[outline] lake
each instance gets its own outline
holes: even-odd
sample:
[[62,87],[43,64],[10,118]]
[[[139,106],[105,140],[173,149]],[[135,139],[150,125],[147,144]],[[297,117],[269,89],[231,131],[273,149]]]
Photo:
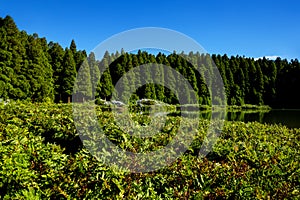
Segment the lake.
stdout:
[[267,112],[251,112],[247,113],[246,111],[244,112],[228,112],[226,115],[226,120],[231,121],[242,121],[246,122],[255,121],[262,123],[275,124],[281,124],[286,126],[290,128],[300,128],[300,109],[274,109]]
[[[261,111],[251,110],[241,111],[227,112],[225,116],[225,120],[230,121],[236,121],[251,122],[256,121],[261,123],[274,124],[281,124],[286,126],[290,128],[300,128],[300,109],[273,109],[269,111]],[[200,114],[200,118],[209,119],[211,119],[212,113],[212,112],[206,111],[201,111]],[[167,115],[180,115],[179,111],[175,113],[163,112],[155,112],[151,114],[153,115],[151,116]],[[217,112],[213,112],[213,113],[214,115],[218,115],[221,113]],[[193,117],[197,117],[195,112],[192,112]],[[183,116],[187,115],[191,115],[191,113],[187,114],[183,114]],[[145,112],[144,114],[150,114],[146,112]],[[215,117],[219,119],[221,118],[219,117]]]

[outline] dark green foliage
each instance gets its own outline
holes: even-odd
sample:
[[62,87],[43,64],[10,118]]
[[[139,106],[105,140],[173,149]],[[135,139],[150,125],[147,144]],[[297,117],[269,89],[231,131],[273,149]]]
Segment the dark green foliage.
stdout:
[[88,62],[90,69],[90,74],[92,86],[92,95],[94,96],[96,95],[97,83],[99,82],[100,76],[100,70],[98,66],[98,64],[96,60],[95,55],[93,52],[91,52],[88,57]]
[[[63,60],[65,52],[59,44],[51,42],[48,45],[46,38],[39,38],[38,34],[29,35],[24,31],[19,31],[16,25],[11,17],[7,15],[4,19],[0,18],[0,85],[1,89],[0,94],[0,98],[6,99],[23,100],[28,100],[36,102],[49,101],[55,100],[57,102],[61,100],[65,97],[64,101],[66,102],[72,88],[69,84],[73,84],[71,79],[75,79],[76,73],[76,66],[79,65],[86,56],[85,51],[76,51],[76,46],[73,40],[71,46],[78,58],[78,63],[72,63],[71,58]],[[70,69],[66,70],[65,65],[67,68],[74,64],[75,68],[75,72],[66,72]],[[68,56],[73,58],[73,54]]]
[[76,64],[73,55],[72,51],[68,49],[66,49],[65,52],[62,65],[63,65],[63,68],[61,73],[62,79],[61,85],[62,89],[62,95],[65,102],[67,99],[68,103],[71,95],[72,95],[73,91],[73,87],[75,82],[76,76]]
[[26,57],[26,51],[27,35],[19,31],[16,25],[11,17],[8,16],[3,19],[0,19],[2,25],[0,28],[0,66],[2,73],[2,75],[0,79],[4,87],[2,92],[3,98],[8,99],[26,99],[29,95],[29,81],[25,79],[24,75],[28,64],[25,59]]
[[[300,83],[300,65],[297,59],[289,61],[278,58],[274,61],[265,58],[256,60],[238,56],[216,55],[202,54],[198,52],[191,52],[187,55],[182,52],[179,56],[174,52],[167,56],[159,52],[156,56],[140,50],[135,54],[130,54],[121,49],[121,54],[106,52],[102,60],[96,60],[94,53],[90,52],[88,59],[85,50],[77,50],[76,43],[72,40],[69,48],[64,49],[57,43],[50,42],[48,45],[46,38],[39,38],[38,34],[29,35],[24,31],[19,31],[12,18],[8,16],[0,19],[0,99],[27,100],[37,102],[46,101],[69,102],[73,91],[74,82],[78,71],[82,65],[89,66],[89,71],[84,72],[89,82],[85,87],[88,96],[100,97],[104,99],[110,99],[115,85],[124,74],[137,67],[147,64],[152,64],[154,68],[161,65],[169,66],[184,76],[194,90],[201,105],[211,105],[214,96],[210,96],[212,87],[214,95],[220,95],[222,90],[213,86],[217,85],[213,67],[215,63],[223,80],[228,105],[242,105],[246,104],[265,105],[283,108],[299,108],[300,96],[296,94]],[[175,89],[180,85],[178,74],[168,71],[157,70],[154,77],[150,77],[148,72],[136,73],[126,80],[121,80],[128,86],[121,86],[127,90],[135,90],[132,99],[151,98],[172,104],[178,103],[177,92],[164,87],[166,82]],[[139,88],[134,87],[140,84],[143,78],[154,80],[160,84],[149,84]],[[221,98],[215,98],[214,102],[221,102]],[[190,92],[187,92],[187,99],[189,99]],[[87,59],[88,63],[83,62]]]
[[53,71],[47,57],[47,52],[44,52],[41,45],[41,41],[39,38],[35,38],[31,36],[28,37],[27,53],[27,57],[28,63],[26,71],[24,75],[26,76],[29,81],[30,87],[31,85],[29,96],[31,96],[32,100],[40,102],[47,100],[53,101],[54,94],[53,85]]
[[76,79],[74,91],[75,94],[79,94],[81,96],[82,100],[88,100],[92,98],[92,84],[91,80],[90,69],[89,64],[87,60],[84,60],[80,68],[79,73]]
[[98,62],[100,63],[98,65],[99,67],[100,75],[98,84],[96,88],[96,92],[95,96],[98,97],[100,97],[102,99],[110,99],[113,89],[113,84],[109,67],[110,56],[108,52],[106,51],[104,56],[102,60]]
[[58,102],[62,100],[62,96],[63,92],[62,83],[63,78],[61,74],[62,74],[63,68],[63,60],[65,52],[63,48],[57,43],[50,42],[49,44],[49,48],[48,52],[50,56],[50,63],[52,67],[53,71],[54,90],[55,98],[55,102]]

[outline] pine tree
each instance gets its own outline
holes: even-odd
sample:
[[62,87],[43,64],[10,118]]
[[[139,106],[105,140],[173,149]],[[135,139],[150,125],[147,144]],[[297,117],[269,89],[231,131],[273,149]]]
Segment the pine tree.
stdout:
[[237,105],[242,105],[244,104],[245,92],[245,77],[243,71],[241,67],[240,66],[235,74],[235,77],[234,77],[236,84],[239,87],[236,87],[236,95]]
[[9,92],[12,88],[11,81],[10,77],[12,77],[14,72],[8,65],[8,61],[11,61],[12,57],[12,53],[8,51],[8,43],[6,35],[6,30],[3,26],[4,22],[4,19],[0,18],[0,89],[0,98],[2,98],[5,100],[9,98]]
[[142,88],[144,88],[143,90],[143,94],[140,95],[140,97],[148,99],[154,99],[155,101],[156,97],[154,85],[153,83],[149,83],[147,84]]
[[27,75],[27,79],[29,80],[31,88],[30,91],[30,95],[33,101],[42,101],[49,100],[53,101],[54,95],[53,85],[53,81],[52,77],[53,75],[53,71],[51,66],[47,58],[46,53],[48,52],[44,52],[42,48],[41,41],[39,38],[31,36],[28,39],[27,53],[29,64],[28,62]]
[[62,75],[62,93],[63,101],[66,102],[70,103],[71,99],[71,96],[73,92],[73,87],[75,82],[76,76],[76,65],[75,61],[73,57],[72,51],[70,49],[66,48],[65,50],[65,54],[63,58],[63,67],[61,75]]
[[264,88],[264,81],[262,71],[260,66],[258,62],[257,61],[256,66],[257,72],[255,80],[255,84],[254,86],[256,89],[256,100],[255,104],[259,105],[263,105],[264,104],[263,100]]
[[106,100],[110,100],[113,90],[112,78],[111,77],[109,68],[107,68],[107,69],[103,74],[101,78],[101,83],[100,96],[101,98]]
[[58,43],[54,43],[50,42],[49,44],[49,48],[48,52],[50,56],[51,59],[50,63],[52,67],[53,71],[54,90],[55,98],[55,102],[58,102],[62,100],[62,96],[61,96],[63,92],[62,83],[63,76],[62,72],[63,68],[63,64],[64,54],[65,54],[64,50]]
[[163,101],[165,100],[164,89],[165,84],[164,79],[164,69],[165,67],[161,64],[153,64],[153,69],[156,70],[151,73],[154,75],[152,78],[156,84],[154,85],[155,91],[156,96],[157,100]]
[[97,85],[100,80],[100,71],[96,60],[95,55],[92,51],[89,55],[88,59],[88,63],[90,68],[90,72],[92,88],[92,96],[95,96],[96,94]]
[[257,104],[257,100],[256,96],[257,94],[255,86],[257,84],[255,80],[256,80],[256,72],[257,74],[256,67],[254,62],[255,61],[251,59],[251,61],[249,58],[249,85],[248,83],[249,89],[248,88],[249,92],[247,97],[246,95],[247,104]]
[[119,87],[115,88],[117,89],[119,93],[114,96],[114,98],[123,102],[131,101],[130,100],[131,95],[130,90],[128,78],[129,77],[130,79],[130,75],[128,76],[129,75],[124,75],[119,81],[117,85]]
[[77,47],[75,42],[73,38],[72,40],[69,48],[70,49],[73,55],[75,55],[77,52]]
[[1,53],[0,57],[1,67],[3,73],[1,77],[5,90],[2,94],[5,98],[14,99],[24,99],[28,98],[30,85],[24,75],[26,76],[26,70],[22,69],[25,68],[28,62],[25,60],[27,56],[25,47],[27,40],[27,34],[19,31],[14,21],[10,16],[6,16],[3,20],[1,18],[0,37]]
[[92,85],[90,72],[90,68],[87,60],[84,60],[79,71],[76,81],[75,85],[74,92],[76,95],[76,97],[80,97],[81,98],[77,100],[79,101],[83,101],[91,99],[93,94],[92,89]]
[[[170,104],[174,104],[178,102],[178,93],[176,91],[177,87],[175,86],[177,85],[175,77],[176,73],[175,70],[171,70],[167,68],[165,68],[164,73],[164,81],[165,85],[169,85],[169,88],[164,88],[164,90],[165,102]],[[167,58],[172,59],[172,56],[171,56]]]

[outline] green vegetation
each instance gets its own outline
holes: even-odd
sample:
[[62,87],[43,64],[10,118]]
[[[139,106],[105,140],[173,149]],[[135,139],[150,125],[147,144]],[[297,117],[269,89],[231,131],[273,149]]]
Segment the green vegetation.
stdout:
[[[122,130],[118,125],[106,100],[111,100],[114,87],[122,76],[120,87],[126,97],[132,86],[142,82],[142,78],[150,79],[148,72],[144,72],[144,76],[135,76],[128,78],[123,75],[138,66],[151,63],[155,66],[168,65],[185,77],[196,92],[200,106],[193,104],[179,105],[187,111],[193,111],[197,108],[201,109],[200,116],[211,116],[211,99],[208,88],[214,85],[213,62],[217,65],[224,83],[229,111],[238,111],[232,115],[237,116],[240,109],[268,111],[270,107],[299,107],[300,96],[295,94],[299,86],[300,64],[297,59],[289,61],[278,58],[274,61],[263,59],[255,60],[251,58],[202,54],[195,52],[165,55],[161,53],[154,55],[140,51],[135,55],[123,51],[112,53],[106,52],[102,60],[96,60],[93,51],[88,56],[85,51],[78,50],[73,39],[70,46],[64,49],[58,43],[50,42],[36,34],[31,35],[19,30],[11,17],[0,18],[0,199],[170,199],[207,199],[226,198],[249,199],[300,199],[299,172],[300,129],[289,129],[285,126],[237,122],[226,122],[219,139],[211,152],[204,158],[199,158],[198,153],[210,124],[209,120],[188,119],[178,116],[179,102],[174,91],[163,86],[167,76],[170,86],[180,85],[178,74],[169,71],[154,75],[153,79],[161,81],[161,85],[149,83],[139,88],[130,96],[130,104],[118,107],[116,111],[121,112],[128,107],[131,111],[131,117],[134,122],[133,130]],[[95,98],[98,123],[102,126],[107,138],[122,149],[133,152],[145,152],[158,150],[174,139],[180,123],[185,123],[194,129],[183,129],[182,134],[187,137],[193,130],[197,133],[187,151],[171,165],[150,173],[133,173],[108,166],[91,155],[83,145],[74,124],[72,112],[72,104],[62,104],[61,102],[70,103],[73,92],[78,94],[79,102]],[[161,106],[155,107],[159,110],[178,112],[166,115],[166,120],[161,133],[145,139],[129,135],[129,131],[143,134],[144,127],[153,122],[157,126],[160,121],[159,115],[152,122],[149,115],[143,115],[135,111],[150,111],[159,101]],[[143,102],[143,106],[135,104],[138,99],[155,99]],[[139,163],[128,160],[129,167]],[[84,75],[76,80],[79,70]],[[99,151],[100,156],[105,156],[106,152]],[[87,129],[93,127],[85,123]],[[187,99],[191,98],[187,92]]]
[[[208,88],[214,84],[213,63],[217,66],[223,79],[227,98],[227,104],[242,106],[246,104],[257,105],[268,105],[272,107],[291,108],[299,107],[300,96],[294,93],[298,90],[300,70],[300,64],[297,59],[289,61],[279,58],[274,61],[263,58],[258,60],[239,56],[215,55],[202,54],[195,52],[165,55],[161,53],[154,55],[140,51],[136,54],[130,54],[123,51],[119,52],[106,52],[103,59],[97,61],[93,52],[87,55],[85,51],[78,50],[74,40],[71,41],[70,47],[63,49],[58,43],[48,42],[45,38],[41,38],[36,34],[31,35],[19,30],[11,17],[0,18],[0,99],[29,100],[33,102],[70,102],[73,91],[81,94],[83,99],[88,99],[92,96],[107,100],[111,99],[113,89],[118,80],[127,72],[135,67],[150,63],[157,66],[161,64],[170,66],[186,78],[197,94],[198,101],[202,105],[211,105]],[[178,85],[178,78],[174,73],[166,72],[152,78],[161,80],[162,85],[152,84],[147,84],[137,89],[131,100],[146,98],[156,99],[171,104],[179,104],[174,91],[162,86],[167,76],[170,85]],[[125,78],[121,82],[123,92],[129,91],[131,86],[141,82],[141,78],[150,78],[146,72],[144,76],[134,76],[129,80]],[[75,85],[75,79],[81,65],[85,66],[82,79]],[[97,81],[101,72],[101,80]]]
[[[132,199],[187,198],[195,199],[208,198],[213,199],[218,197],[246,199],[256,198],[263,199],[296,199],[300,197],[299,167],[300,129],[289,129],[283,126],[275,125],[267,125],[256,123],[226,122],[220,138],[214,147],[212,152],[202,159],[198,157],[198,150],[202,142],[209,124],[208,120],[201,120],[198,129],[198,133],[188,151],[169,166],[154,172],[133,174],[110,168],[90,155],[82,145],[79,139],[73,123],[71,104],[26,104],[12,102],[6,105],[0,105],[0,199],[7,199],[73,198],[102,199],[121,199],[128,198]],[[179,117],[168,116],[166,123],[167,127],[162,130],[164,134],[155,136],[152,143],[146,143],[138,138],[131,137],[118,129],[111,112],[101,111],[101,107],[97,107],[97,114],[100,124],[106,124],[105,129],[108,137],[122,148],[133,151],[142,151],[154,150],[171,139],[176,132],[176,128],[169,129],[167,124],[179,121]],[[148,117],[141,118],[133,114],[132,118],[140,123],[148,123]]]

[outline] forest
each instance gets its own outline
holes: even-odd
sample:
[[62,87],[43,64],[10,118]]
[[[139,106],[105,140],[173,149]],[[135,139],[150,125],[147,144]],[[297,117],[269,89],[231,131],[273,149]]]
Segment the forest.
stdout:
[[[289,60],[280,58],[270,60],[265,58],[257,59],[237,55],[235,56],[202,54],[198,52],[180,53],[174,52],[168,55],[161,53],[155,55],[141,50],[136,53],[121,52],[106,52],[102,60],[97,60],[94,52],[88,53],[84,50],[78,50],[73,39],[69,47],[64,48],[59,44],[40,37],[36,33],[31,35],[24,31],[19,30],[11,16],[0,19],[0,99],[7,100],[26,100],[32,102],[70,102],[73,92],[82,92],[87,99],[93,97],[110,100],[114,86],[123,74],[135,67],[149,63],[170,66],[185,77],[198,95],[198,100],[201,105],[210,105],[211,101],[207,85],[214,83],[204,80],[211,73],[209,69],[215,64],[219,70],[224,83],[227,101],[227,105],[243,105],[247,104],[260,105],[268,105],[274,108],[299,108],[300,97],[297,93],[300,82],[300,62],[296,59]],[[167,103],[174,104],[178,103],[176,95],[166,87],[156,84],[148,84],[140,88],[132,95],[131,100],[137,100],[143,98],[157,99]],[[81,66],[85,66],[85,88],[80,87],[74,88],[77,73]],[[123,86],[129,86],[139,81],[139,77],[129,80],[123,79]],[[205,64],[207,70],[202,70],[202,75],[196,70]],[[164,74],[163,76],[174,76],[174,85],[177,79],[174,74]],[[90,83],[94,81],[99,83],[95,86]],[[97,81],[101,75],[101,79]]]

